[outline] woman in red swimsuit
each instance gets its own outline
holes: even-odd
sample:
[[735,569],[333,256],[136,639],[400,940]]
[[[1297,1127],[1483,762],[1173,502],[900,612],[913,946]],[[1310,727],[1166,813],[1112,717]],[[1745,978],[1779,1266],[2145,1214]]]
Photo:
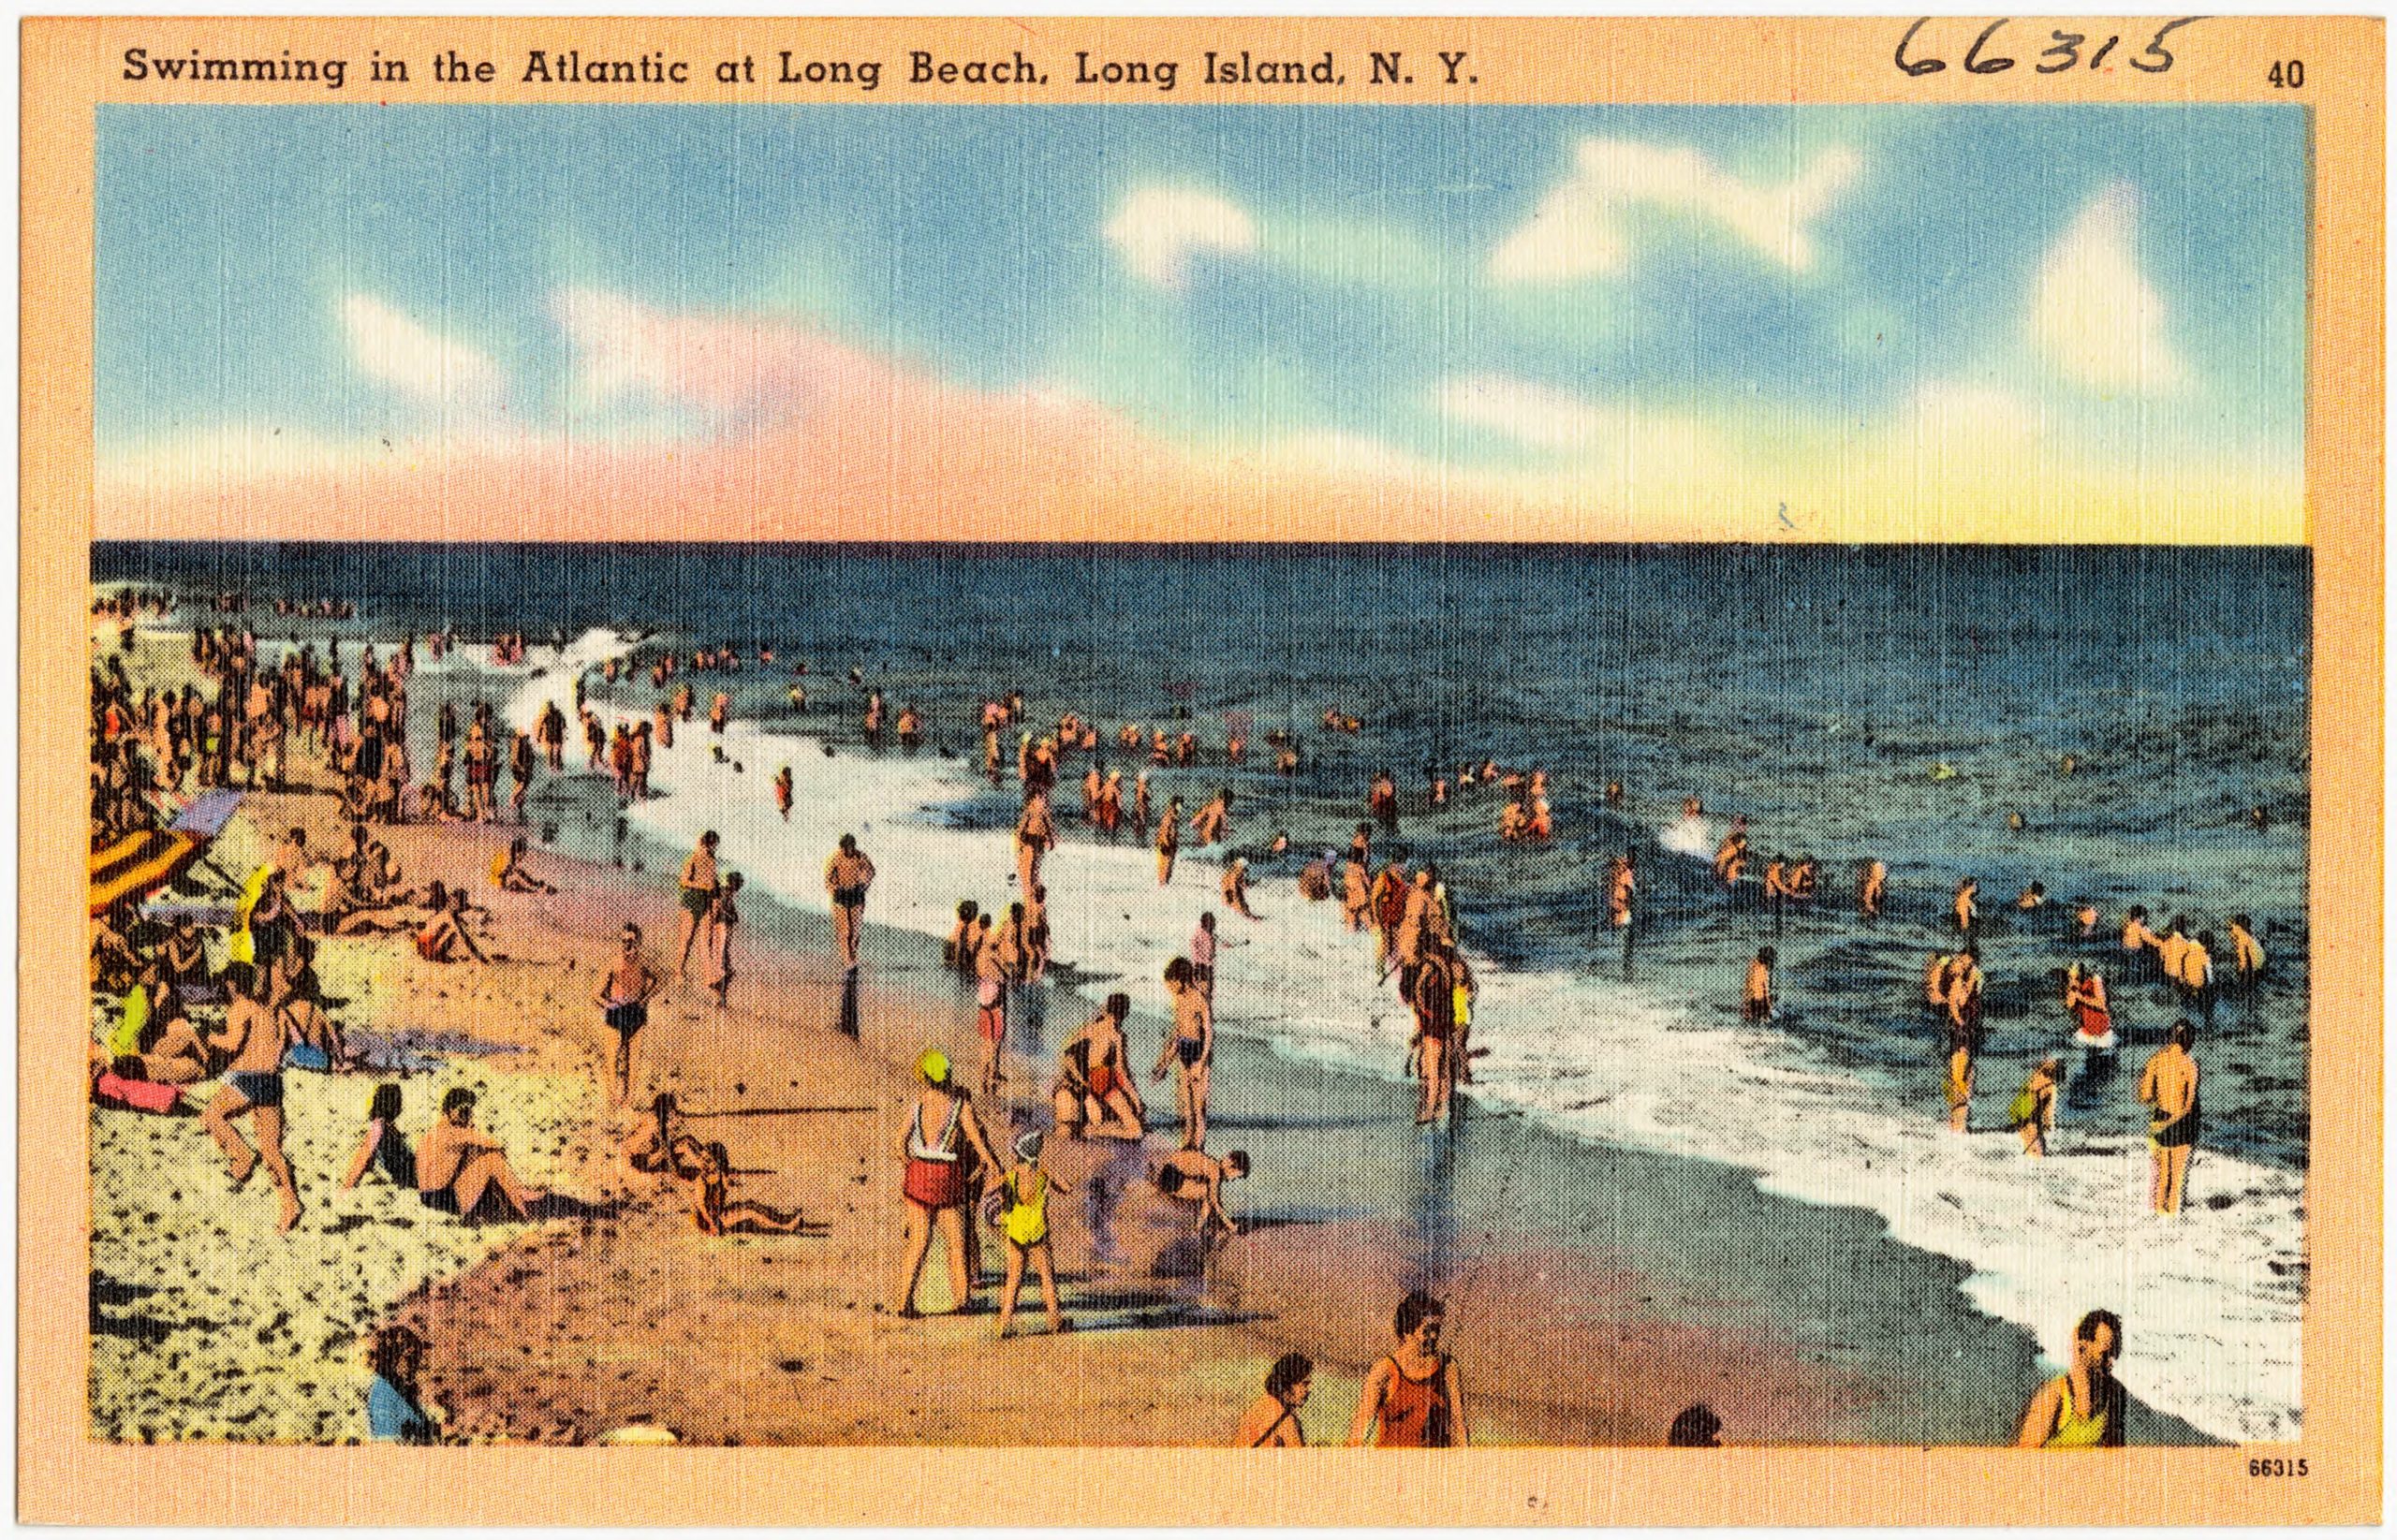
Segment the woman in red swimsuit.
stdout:
[[1374,1445],[1380,1447],[1463,1447],[1470,1444],[1468,1424],[1453,1362],[1439,1347],[1445,1318],[1445,1304],[1419,1289],[1401,1300],[1392,1322],[1397,1344],[1369,1370],[1347,1442],[1352,1445]]

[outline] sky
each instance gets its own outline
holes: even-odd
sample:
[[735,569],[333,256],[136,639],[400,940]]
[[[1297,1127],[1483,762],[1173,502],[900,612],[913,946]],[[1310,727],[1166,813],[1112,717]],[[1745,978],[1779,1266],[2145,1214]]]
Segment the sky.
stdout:
[[2307,139],[2301,110],[2256,107],[1857,108],[104,108],[99,109],[95,403],[103,533],[159,529],[202,504],[280,528],[311,506],[358,520],[434,494],[445,521],[504,510],[552,534],[600,533],[588,521],[665,519],[658,535],[805,534],[839,510],[904,539],[955,517],[1003,521],[1011,535],[1331,534],[1411,536],[2302,539]]

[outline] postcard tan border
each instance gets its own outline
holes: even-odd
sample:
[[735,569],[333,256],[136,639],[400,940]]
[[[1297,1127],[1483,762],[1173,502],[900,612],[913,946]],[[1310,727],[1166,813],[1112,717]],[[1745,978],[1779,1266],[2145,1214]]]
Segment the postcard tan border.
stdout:
[[[34,20],[23,22],[21,681],[19,1514],[22,1520],[127,1523],[1146,1523],[1160,1524],[2360,1522],[2380,1515],[2382,997],[2384,28],[2372,18],[2212,18],[2169,72],[1903,76],[1890,59],[1908,18],[1532,21],[1289,19],[1095,21],[1012,20]],[[1480,80],[1465,99],[1485,103],[2289,102],[2265,81],[2271,61],[2304,58],[2315,155],[2306,479],[2316,570],[2312,845],[2314,1149],[2307,1195],[2311,1280],[2304,1337],[2304,1433],[2305,1478],[2251,1478],[2253,1450],[2130,1450],[2066,1459],[2003,1450],[1480,1450],[1465,1452],[872,1449],[601,1451],[137,1447],[86,1442],[85,1101],[69,1036],[79,1023],[84,798],[80,697],[91,521],[94,104],[133,99],[113,66],[125,46],[318,50],[419,57],[452,45],[500,57],[526,47],[671,48],[690,57],[787,46],[1005,55],[1032,31],[1060,47],[1473,50]],[[391,102],[559,100],[500,85],[459,91],[420,82],[374,91]],[[960,98],[887,80],[872,104],[974,99],[993,105],[1067,99],[1064,85]],[[731,101],[732,92],[697,81],[669,91],[616,88],[577,99]],[[1351,86],[1308,92],[1307,104],[1435,99]],[[322,87],[250,88],[244,102],[325,103]],[[1206,101],[1291,102],[1287,91],[1224,89]],[[1072,101],[1154,101],[1154,92],[1081,88]],[[1077,1500],[1096,1480],[1112,1495],[1103,1516]]]

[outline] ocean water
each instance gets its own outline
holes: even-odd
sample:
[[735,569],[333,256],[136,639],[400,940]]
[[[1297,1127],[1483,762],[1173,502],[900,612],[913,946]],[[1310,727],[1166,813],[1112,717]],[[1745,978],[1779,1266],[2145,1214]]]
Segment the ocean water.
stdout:
[[[1897,1242],[1961,1264],[1964,1298],[2059,1356],[2081,1312],[2106,1304],[2130,1318],[2124,1379],[2149,1404],[2222,1439],[2287,1437],[2298,1424],[2307,1104],[2304,917],[2311,558],[2303,550],[1579,547],[1168,550],[264,547],[101,546],[95,579],[248,591],[262,637],[520,629],[560,644],[507,671],[470,650],[443,669],[525,723],[581,669],[649,647],[730,643],[750,662],[739,674],[689,675],[699,696],[731,685],[739,719],[722,739],[684,726],[632,824],[668,848],[718,828],[729,865],[784,902],[821,909],[821,862],[838,832],[858,831],[881,868],[873,918],[943,932],[959,898],[1006,902],[1014,793],[974,776],[978,701],[1021,688],[1035,725],[1076,710],[1110,734],[1125,719],[1192,731],[1218,751],[1231,712],[1252,720],[1250,767],[1153,770],[1157,800],[1233,786],[1232,849],[1253,850],[1285,829],[1301,856],[1345,843],[1375,768],[1396,772],[1405,806],[1399,836],[1381,849],[1440,861],[1481,980],[1475,1099],[1575,1139],[1722,1164],[1778,1197],[1875,1212]],[[1976,1124],[1992,1125],[2030,1062],[2066,1046],[2051,975],[2078,955],[2109,966],[2125,1052],[2111,1082],[2075,1068],[2051,1160],[2032,1167],[2004,1131],[1952,1137],[1941,1127],[1940,1031],[1917,1005],[1956,878],[1979,877],[1993,1019]],[[2109,938],[2130,902],[2222,931],[2231,912],[2255,917],[2274,969],[2257,997],[2223,1004],[2200,1041],[2209,1131],[2180,1220],[2146,1216],[2143,1123],[2129,1087],[2174,1009],[2114,973]],[[1257,860],[1259,924],[1225,917],[1224,1024],[1299,1059],[1397,1078],[1409,1024],[1358,938]],[[1075,827],[1081,761],[1069,759],[1057,801],[1067,841],[1047,864],[1056,953],[1093,994],[1125,983],[1144,1005],[1215,891],[1219,852],[1184,850],[1184,872],[1160,892],[1145,843],[1104,844]],[[1801,917],[1726,897],[1706,868],[1720,819],[1746,814],[1756,851],[1819,857],[1827,900]],[[1548,769],[1559,838],[1538,850],[1500,844],[1497,792],[1463,792],[1429,814],[1425,769],[1485,757]],[[916,756],[862,748],[849,671],[926,712],[932,744]],[[2002,912],[2032,879],[2058,899],[2095,898],[2109,922],[2092,946]],[[1637,849],[1645,902],[1629,968],[1599,902],[1606,859]],[[1765,941],[1779,946],[1785,1017],[1768,1027],[1736,1019],[1741,965]],[[1857,861],[1890,864],[1890,914],[1867,925],[1848,900]],[[350,625],[281,621],[271,599],[328,594],[359,602]],[[1295,730],[1308,756],[1300,775],[1273,775],[1265,732]],[[613,696],[589,676],[602,710],[648,712],[646,678]],[[798,785],[792,820],[775,817],[767,779],[787,762]],[[805,659],[813,710],[794,715],[784,691]],[[1319,729],[1327,706],[1362,719],[1355,736]],[[1695,793],[1709,815],[1685,828],[1680,802]]]

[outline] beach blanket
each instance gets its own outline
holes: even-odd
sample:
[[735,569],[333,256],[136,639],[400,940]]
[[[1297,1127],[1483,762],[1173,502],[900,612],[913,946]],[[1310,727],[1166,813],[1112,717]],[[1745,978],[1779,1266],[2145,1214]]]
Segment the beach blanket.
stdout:
[[109,1070],[93,1080],[93,1099],[96,1104],[120,1109],[157,1114],[174,1111],[181,1101],[182,1093],[176,1086],[130,1079]]

